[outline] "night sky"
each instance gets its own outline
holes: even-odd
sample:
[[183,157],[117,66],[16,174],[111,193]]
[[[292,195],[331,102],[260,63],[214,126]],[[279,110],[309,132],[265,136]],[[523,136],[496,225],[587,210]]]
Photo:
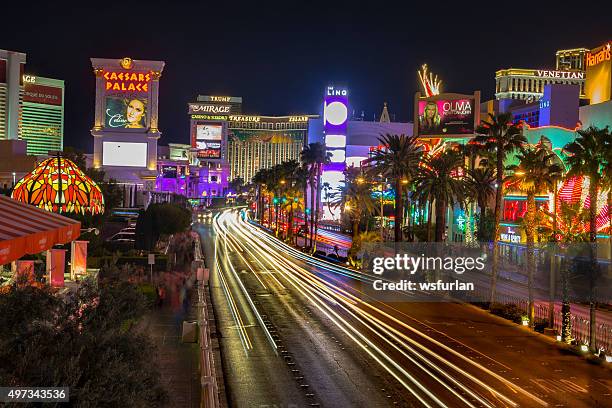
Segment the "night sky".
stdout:
[[[443,91],[469,93],[480,88],[484,100],[493,97],[495,71],[502,68],[554,68],[554,52],[560,48],[594,47],[612,38],[611,17],[602,13],[606,9],[581,10],[582,3],[566,7],[548,2],[542,13],[532,7],[536,3],[490,3],[475,10],[466,9],[467,2],[454,2],[456,6],[447,8],[438,2],[420,2],[427,8],[420,10],[392,5],[388,2],[334,2],[335,6],[286,1],[283,6],[268,6],[256,1],[245,7],[239,2],[208,1],[194,3],[171,1],[169,5],[128,1],[96,1],[94,6],[63,6],[55,1],[50,5],[13,1],[2,6],[0,29],[0,48],[27,53],[26,73],[66,80],[65,144],[91,152],[93,144],[90,132],[93,123],[94,83],[89,57],[165,60],[166,64],[160,84],[160,144],[171,142],[188,143],[188,119],[185,104],[200,94],[243,96],[243,113],[276,115],[319,113],[324,89],[328,82],[349,86],[351,107],[358,113],[365,111],[367,120],[379,116],[384,101],[388,102],[392,120],[411,121],[413,95],[417,88],[416,70],[425,62],[443,79]],[[566,16],[554,16],[555,11],[564,12]]]

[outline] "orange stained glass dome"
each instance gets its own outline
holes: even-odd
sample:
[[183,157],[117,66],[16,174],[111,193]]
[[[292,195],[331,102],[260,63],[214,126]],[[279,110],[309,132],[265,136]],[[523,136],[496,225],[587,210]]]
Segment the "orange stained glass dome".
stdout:
[[33,205],[51,212],[61,213],[100,214],[104,212],[104,199],[100,187],[70,160],[60,157],[53,157],[43,161],[31,172],[22,178],[15,186],[11,195],[13,199]]

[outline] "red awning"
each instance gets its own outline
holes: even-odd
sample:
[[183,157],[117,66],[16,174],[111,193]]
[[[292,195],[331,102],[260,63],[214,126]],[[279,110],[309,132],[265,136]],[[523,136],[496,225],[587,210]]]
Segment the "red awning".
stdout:
[[26,254],[36,254],[51,248],[57,244],[64,244],[75,240],[79,237],[81,224],[77,221],[0,195],[0,265],[6,264],[18,259]]

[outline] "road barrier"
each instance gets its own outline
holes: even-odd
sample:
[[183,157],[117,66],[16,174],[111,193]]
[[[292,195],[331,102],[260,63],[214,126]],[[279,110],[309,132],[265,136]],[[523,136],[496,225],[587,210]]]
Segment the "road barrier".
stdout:
[[[198,299],[197,307],[198,311],[199,338],[200,352],[200,366],[202,393],[201,400],[201,408],[216,408],[220,407],[214,358],[214,354],[210,332],[207,297],[208,274],[204,273],[198,273],[197,287]],[[193,266],[196,271],[200,272],[204,264],[204,260],[201,248],[200,239],[196,232],[191,235],[195,242],[194,249],[194,259]]]

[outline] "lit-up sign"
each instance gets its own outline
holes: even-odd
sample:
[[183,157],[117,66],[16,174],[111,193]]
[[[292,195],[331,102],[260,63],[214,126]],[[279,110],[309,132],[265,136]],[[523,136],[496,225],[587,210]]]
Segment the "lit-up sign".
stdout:
[[332,86],[328,86],[326,95],[329,96],[348,96],[348,91],[345,89],[336,89],[336,88]]
[[103,76],[105,80],[105,90],[108,91],[133,92],[140,92],[144,93],[148,92],[148,84],[152,78],[150,73],[104,71]]
[[30,84],[36,83],[36,76],[30,75],[23,75],[22,77],[23,83]]
[[345,148],[346,146],[346,135],[334,135],[330,134],[325,136],[325,143],[328,148]]
[[228,120],[228,116],[224,115],[217,115],[197,114],[193,114],[192,116],[191,114],[191,119],[198,120],[207,120],[222,121],[226,121]]
[[308,116],[293,116],[289,117],[289,122],[307,122],[308,120]]
[[147,127],[147,108],[148,102],[147,98],[129,98],[108,96],[106,99],[105,118],[105,127],[114,129],[119,128],[138,128],[142,129]]
[[219,113],[224,114],[222,113],[228,114],[230,113],[231,105],[221,105],[203,104],[199,104],[189,103],[189,113]]
[[198,124],[196,126],[196,140],[209,140],[222,141],[222,125]]
[[585,77],[584,72],[558,71],[547,70],[535,70],[538,77],[548,78],[565,79],[584,79]]
[[511,227],[507,227],[507,231],[505,233],[501,233],[500,236],[500,240],[505,242],[516,243],[520,243],[521,241],[521,236],[514,231]]
[[37,84],[29,82],[26,82],[24,86],[23,99],[24,102],[31,102],[50,105],[61,106],[62,104],[62,88]]
[[230,102],[231,98],[232,97],[226,96],[210,96],[210,100],[214,102]]
[[237,115],[236,115],[230,115],[229,118],[230,121],[239,122],[253,122],[257,123],[261,120],[260,116]]
[[594,53],[587,52],[586,57],[586,63],[587,67],[593,66],[605,61],[611,60],[612,55],[611,52],[611,44],[609,43],[604,45],[600,50]]
[[474,99],[464,98],[459,99],[450,99],[418,100],[418,135],[465,135],[474,133]]

